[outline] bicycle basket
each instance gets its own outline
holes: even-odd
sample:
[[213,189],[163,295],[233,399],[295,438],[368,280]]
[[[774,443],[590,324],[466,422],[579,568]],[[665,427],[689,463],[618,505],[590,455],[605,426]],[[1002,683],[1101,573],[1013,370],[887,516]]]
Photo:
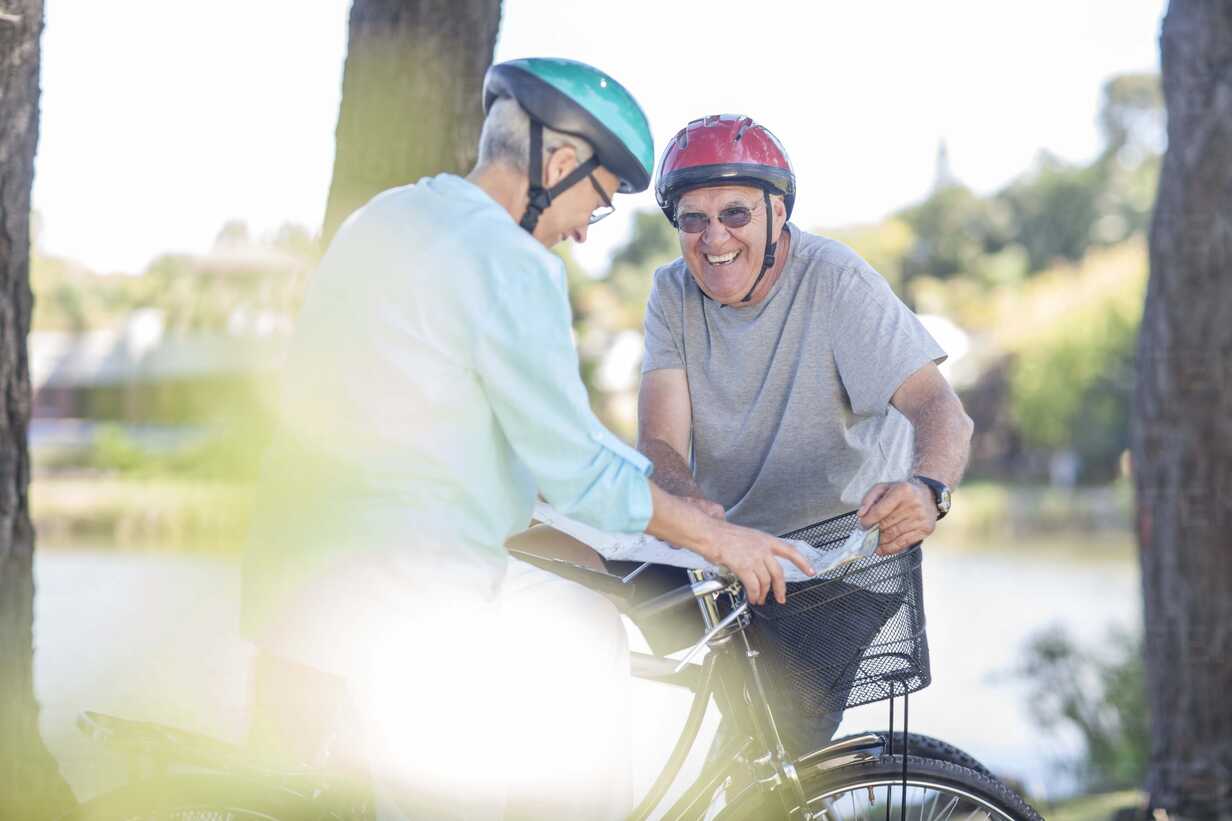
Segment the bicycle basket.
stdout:
[[[844,709],[923,689],[931,682],[922,595],[922,551],[918,545],[891,557],[873,556],[850,562],[809,581],[788,585],[787,602],[781,605],[769,598],[764,606],[754,607],[752,637],[761,653],[769,678],[774,681],[776,700],[793,711],[809,714],[835,714]],[[838,549],[858,523],[854,511],[795,531],[783,537],[802,540],[822,550]]]

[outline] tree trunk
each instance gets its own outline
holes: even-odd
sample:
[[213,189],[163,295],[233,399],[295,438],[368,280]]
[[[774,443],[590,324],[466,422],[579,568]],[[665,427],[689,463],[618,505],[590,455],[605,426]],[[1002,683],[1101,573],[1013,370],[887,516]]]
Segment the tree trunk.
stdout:
[[1168,142],[1150,234],[1150,276],[1138,352],[1138,375],[1132,439],[1144,602],[1146,675],[1152,726],[1152,743],[1147,781],[1153,804],[1178,818],[1232,819],[1232,581],[1232,198],[1232,4],[1213,0],[1172,0],[1162,26],[1161,48],[1164,90],[1168,116]]
[[326,246],[341,222],[375,194],[392,187],[414,182],[422,176],[448,171],[465,174],[473,166],[483,117],[481,93],[484,74],[491,63],[500,17],[500,0],[354,0],[350,15],[348,48],[336,138],[335,161],[321,243]]
[[75,802],[39,735],[38,708],[33,689],[33,563],[34,535],[28,509],[29,461],[27,435],[31,404],[27,348],[32,302],[29,280],[29,242],[31,194],[38,129],[40,38],[43,25],[43,0],[0,0],[0,408],[0,576],[0,818],[51,818],[71,808]]

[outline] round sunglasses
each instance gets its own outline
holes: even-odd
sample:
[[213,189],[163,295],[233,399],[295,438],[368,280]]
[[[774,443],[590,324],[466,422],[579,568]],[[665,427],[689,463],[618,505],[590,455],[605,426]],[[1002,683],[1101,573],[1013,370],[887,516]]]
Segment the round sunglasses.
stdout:
[[[751,222],[753,209],[745,206],[730,206],[721,210],[717,217],[718,221],[728,228],[742,228]],[[677,224],[679,229],[685,233],[696,234],[705,231],[710,222],[710,216],[700,212],[686,212],[677,215]]]

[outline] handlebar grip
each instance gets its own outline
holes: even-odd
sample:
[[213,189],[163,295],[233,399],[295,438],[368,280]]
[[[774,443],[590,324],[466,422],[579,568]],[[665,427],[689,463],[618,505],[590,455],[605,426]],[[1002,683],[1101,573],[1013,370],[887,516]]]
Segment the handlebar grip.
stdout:
[[729,583],[721,580],[711,579],[680,587],[663,594],[635,608],[633,618],[654,617],[708,594],[724,590]]

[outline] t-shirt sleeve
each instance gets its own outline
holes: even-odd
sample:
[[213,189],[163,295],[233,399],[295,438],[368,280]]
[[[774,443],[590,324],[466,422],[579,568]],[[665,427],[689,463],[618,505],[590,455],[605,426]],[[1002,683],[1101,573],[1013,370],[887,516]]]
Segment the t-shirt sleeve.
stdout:
[[[682,330],[679,326],[680,308],[669,292],[672,287],[672,279],[664,273],[655,276],[651,292],[647,304],[644,321],[644,354],[641,373],[662,369],[684,369],[685,365],[683,354]],[[669,321],[669,316],[675,316],[676,325]]]
[[483,295],[484,309],[474,311],[476,368],[493,412],[515,453],[531,472],[543,497],[561,512],[603,530],[631,532],[644,531],[653,512],[648,477],[653,469],[649,460],[605,429],[591,410],[570,331],[570,312],[561,274],[555,278],[533,262],[525,264],[510,253],[480,283],[492,288]]
[[884,278],[865,264],[840,270],[835,277],[834,291],[830,300],[830,326],[833,330],[832,343],[838,373],[850,399],[853,412],[865,416],[885,414],[893,394],[906,379],[930,361],[940,364],[947,356],[916,316],[893,292]]

